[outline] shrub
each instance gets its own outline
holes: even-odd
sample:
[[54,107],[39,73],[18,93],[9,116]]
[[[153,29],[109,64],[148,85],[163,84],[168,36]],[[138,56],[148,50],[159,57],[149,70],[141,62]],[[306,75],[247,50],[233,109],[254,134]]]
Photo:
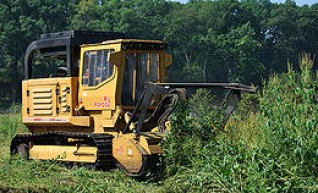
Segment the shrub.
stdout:
[[[175,174],[170,179],[176,182],[177,186],[187,187],[194,191],[208,191],[209,182],[230,192],[318,192],[318,167],[317,163],[318,157],[318,81],[318,75],[312,72],[312,61],[305,55],[300,64],[301,72],[297,73],[290,68],[287,73],[272,76],[265,85],[262,92],[255,97],[244,97],[238,111],[228,124],[226,132],[214,132],[220,130],[212,125],[219,123],[222,118],[218,109],[207,109],[205,102],[211,97],[201,93],[195,98],[197,109],[201,116],[190,117],[191,105],[180,107],[173,120],[173,129],[171,134],[167,139],[167,143],[164,147],[168,174]],[[206,175],[213,174],[214,178],[203,178],[202,171]],[[214,135],[208,135],[208,128],[212,130]],[[202,134],[209,137],[201,138]],[[251,98],[254,102],[248,103]],[[190,184],[196,187],[190,188]],[[184,177],[185,173],[189,177]]]

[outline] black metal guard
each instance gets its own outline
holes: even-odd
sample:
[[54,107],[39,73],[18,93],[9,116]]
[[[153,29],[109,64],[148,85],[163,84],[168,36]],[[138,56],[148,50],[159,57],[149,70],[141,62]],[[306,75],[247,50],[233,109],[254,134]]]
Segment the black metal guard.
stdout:
[[241,93],[247,93],[254,94],[258,91],[256,87],[251,87],[246,85],[235,83],[155,83],[145,82],[144,87],[141,97],[140,97],[131,117],[126,126],[123,133],[127,132],[130,125],[134,119],[139,108],[141,107],[141,113],[140,113],[135,132],[139,135],[142,127],[145,121],[148,107],[151,100],[154,94],[167,94],[171,92],[175,88],[217,88],[230,89],[230,91],[226,97],[227,109],[226,107],[224,120],[221,126],[224,128],[229,118],[233,112],[237,104],[241,97]]
[[146,117],[148,107],[153,95],[156,94],[167,94],[169,91],[169,89],[167,89],[161,86],[156,85],[153,83],[148,82],[144,83],[144,88],[142,93],[132,114],[130,119],[127,124],[124,130],[123,129],[123,133],[126,133],[130,125],[135,117],[138,110],[141,105],[141,113],[138,120],[137,124],[136,133],[140,133],[142,126]]

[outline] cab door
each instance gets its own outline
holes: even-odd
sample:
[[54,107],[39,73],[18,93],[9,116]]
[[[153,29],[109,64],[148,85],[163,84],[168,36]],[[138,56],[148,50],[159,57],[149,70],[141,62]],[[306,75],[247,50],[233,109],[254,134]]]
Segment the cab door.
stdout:
[[102,47],[98,49],[91,49],[87,48],[82,50],[82,60],[80,71],[80,79],[79,104],[86,110],[115,110],[115,94],[117,82],[118,72],[117,67],[109,61],[110,55],[115,50],[110,48]]
[[127,106],[134,106],[137,102],[140,97],[143,87],[144,82],[160,82],[160,54],[153,52],[131,52],[126,54],[125,59],[125,66],[123,82],[121,99],[122,105]]

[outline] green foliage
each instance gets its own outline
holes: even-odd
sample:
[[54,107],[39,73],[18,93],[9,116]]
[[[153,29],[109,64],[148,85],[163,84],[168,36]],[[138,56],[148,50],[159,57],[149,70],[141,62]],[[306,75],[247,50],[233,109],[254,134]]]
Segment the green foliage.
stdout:
[[[313,63],[309,56],[304,55],[300,63],[301,74],[290,69],[288,73],[273,76],[265,85],[259,96],[253,97],[244,97],[238,112],[234,116],[227,126],[226,133],[220,132],[206,140],[199,137],[203,128],[197,129],[193,119],[189,117],[189,109],[185,108],[174,116],[178,118],[173,123],[174,129],[167,139],[168,143],[165,147],[168,174],[172,175],[165,183],[169,185],[173,180],[190,191],[194,192],[207,191],[212,184],[229,192],[318,192],[317,156],[318,142],[318,120],[316,116],[318,112],[317,99],[317,75],[312,71]],[[209,171],[215,177],[206,181]],[[201,123],[205,122],[205,116],[200,116]],[[201,94],[203,103],[205,96]],[[254,103],[247,102],[251,99]],[[200,103],[200,97],[196,101]],[[246,115],[240,115],[243,111]],[[215,117],[216,121],[221,117]],[[171,188],[172,191],[179,191]],[[195,187],[190,188],[191,184]],[[204,176],[200,175],[205,172]],[[250,109],[249,113],[246,109]]]
[[223,129],[222,126],[224,117],[224,113],[222,107],[212,106],[215,98],[209,91],[202,89],[198,89],[189,101],[188,107],[189,105],[190,112],[187,118],[191,123],[191,135],[199,134],[198,138],[199,137],[205,139],[213,138],[215,135]]
[[71,29],[76,29],[81,30],[79,29],[99,30],[108,30],[108,23],[102,20],[103,12],[102,8],[99,4],[99,0],[86,0],[84,1],[80,1],[78,5],[76,5],[76,13],[73,17],[71,21]]
[[[8,92],[1,92],[0,97],[12,103],[21,102],[21,81],[23,78],[23,57],[28,45],[37,38],[40,33],[60,31],[61,30],[65,30],[68,24],[68,19],[72,11],[71,1],[61,0],[27,0],[4,0],[0,2],[0,32],[1,30],[0,39],[1,44],[0,59],[0,88],[3,90],[7,88]],[[1,105],[0,109],[4,109]]]
[[172,127],[173,129],[164,142],[165,156],[165,161],[167,165],[167,174],[174,174],[179,168],[190,167],[194,164],[192,159],[199,159],[203,156],[201,151],[204,146],[204,142],[210,140],[214,140],[216,134],[220,132],[224,128],[221,128],[223,121],[224,114],[222,108],[218,108],[211,106],[213,98],[210,92],[199,88],[187,104],[180,105],[180,106],[175,114],[172,118]]
[[223,58],[223,63],[227,64],[229,81],[233,82],[252,83],[256,83],[260,84],[261,79],[258,78],[261,77],[265,70],[264,64],[257,59],[256,59],[261,47],[261,44],[256,38],[255,32],[250,22],[236,28],[231,29],[228,34],[222,34],[218,36],[217,44],[219,48],[218,52]]
[[6,89],[10,92],[0,92],[0,108],[9,107],[4,103],[11,103],[21,102],[20,83],[23,78],[23,55],[29,43],[36,39],[40,33],[53,32],[65,30],[82,30],[115,31],[123,32],[130,38],[160,39],[166,41],[174,58],[173,63],[169,70],[170,81],[177,82],[223,82],[232,81],[244,83],[261,84],[264,79],[274,72],[287,72],[285,64],[288,59],[296,64],[299,55],[303,52],[311,53],[317,55],[318,38],[316,34],[318,30],[318,14],[317,4],[301,7],[290,1],[282,4],[275,4],[268,1],[243,1],[233,0],[211,1],[191,1],[185,4],[163,0],[132,0],[128,1],[114,0],[103,1],[99,0],[78,0],[74,1],[58,0],[11,0],[13,1],[3,0],[0,4],[0,41],[2,46],[0,50],[0,84],[2,89]]
[[212,171],[204,171],[196,169],[189,169],[181,172],[177,175],[172,176],[165,180],[164,185],[166,192],[171,192],[180,193],[187,192],[191,193],[206,192],[213,192],[230,193],[234,193],[238,191],[228,189],[226,184],[224,184],[221,180],[220,182],[220,177],[215,173]]

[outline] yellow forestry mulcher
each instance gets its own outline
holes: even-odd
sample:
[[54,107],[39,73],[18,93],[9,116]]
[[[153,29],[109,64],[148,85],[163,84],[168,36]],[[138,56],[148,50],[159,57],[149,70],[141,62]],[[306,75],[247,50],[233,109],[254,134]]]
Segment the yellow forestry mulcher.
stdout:
[[171,56],[166,53],[167,45],[163,42],[156,40],[147,40],[127,39],[124,34],[111,32],[71,31],[43,34],[38,39],[30,44],[25,55],[25,79],[22,84],[22,120],[31,133],[15,135],[11,143],[11,155],[20,154],[30,159],[51,160],[90,166],[99,169],[106,169],[118,167],[124,170],[130,175],[139,176],[154,165],[162,151],[159,144],[168,132],[164,132],[169,128],[169,117],[180,99],[186,99],[185,87],[217,87],[229,90],[226,113],[224,124],[232,112],[242,92],[255,93],[255,88],[233,83],[166,83],[166,69],[171,63]]

